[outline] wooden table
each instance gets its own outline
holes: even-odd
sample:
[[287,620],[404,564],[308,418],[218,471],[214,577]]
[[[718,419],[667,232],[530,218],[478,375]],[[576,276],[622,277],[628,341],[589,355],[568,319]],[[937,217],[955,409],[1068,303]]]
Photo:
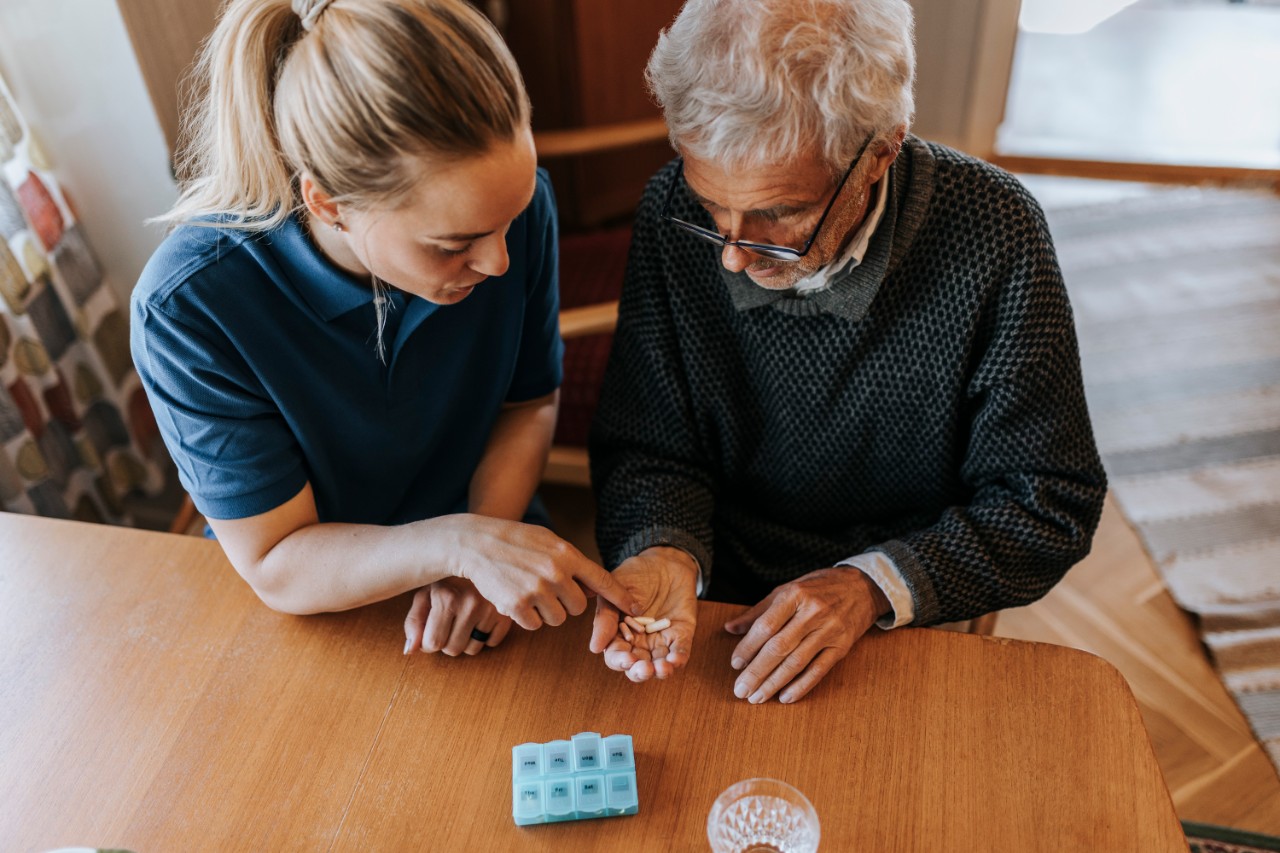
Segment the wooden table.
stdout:
[[[269,611],[234,573],[216,544],[199,539],[0,513],[0,848],[18,852],[82,844],[155,851],[193,849],[298,850],[706,850],[705,819],[717,792],[743,777],[770,776],[789,781],[810,796],[822,820],[822,850],[1013,850],[1185,851],[1185,843],[1132,696],[1117,670],[1096,657],[1064,648],[926,630],[873,631],[814,693],[796,705],[751,706],[732,697],[731,638],[720,629],[732,607],[702,603],[694,658],[686,670],[669,681],[634,685],[586,652],[589,620],[512,637],[500,648],[472,659],[401,655],[406,597],[342,615],[291,617]],[[560,739],[583,730],[634,735],[641,811],[635,816],[520,828],[512,823],[510,749],[520,742]]]

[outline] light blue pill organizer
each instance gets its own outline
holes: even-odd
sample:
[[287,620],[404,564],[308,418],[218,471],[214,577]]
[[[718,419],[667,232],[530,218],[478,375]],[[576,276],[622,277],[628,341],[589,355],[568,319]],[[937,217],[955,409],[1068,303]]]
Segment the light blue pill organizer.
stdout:
[[514,822],[519,826],[631,814],[638,813],[638,798],[632,738],[628,735],[617,734],[602,738],[599,733],[585,732],[574,735],[570,740],[558,740],[545,743],[524,743],[512,748],[513,799],[512,806]]

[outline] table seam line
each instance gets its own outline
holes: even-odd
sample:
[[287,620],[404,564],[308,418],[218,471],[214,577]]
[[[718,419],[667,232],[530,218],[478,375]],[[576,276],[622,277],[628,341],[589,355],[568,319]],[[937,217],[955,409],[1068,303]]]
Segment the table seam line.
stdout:
[[389,718],[404,684],[406,672],[411,659],[406,656],[401,671],[381,720],[355,780],[347,802],[344,806],[333,836],[330,843],[326,849],[327,853],[332,853],[348,817],[358,791],[365,778],[374,752],[380,740]]

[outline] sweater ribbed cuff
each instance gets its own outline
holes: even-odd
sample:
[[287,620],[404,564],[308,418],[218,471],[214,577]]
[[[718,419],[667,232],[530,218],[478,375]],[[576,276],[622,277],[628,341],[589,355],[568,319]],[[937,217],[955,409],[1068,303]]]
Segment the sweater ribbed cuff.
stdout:
[[914,625],[926,625],[938,622],[941,615],[940,605],[933,580],[917,558],[913,549],[901,540],[891,540],[871,547],[868,551],[878,551],[887,555],[893,562],[909,589],[914,603]]

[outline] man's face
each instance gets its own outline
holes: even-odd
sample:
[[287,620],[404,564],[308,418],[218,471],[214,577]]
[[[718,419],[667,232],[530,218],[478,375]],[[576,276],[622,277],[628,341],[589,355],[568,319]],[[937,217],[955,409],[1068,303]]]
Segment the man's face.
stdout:
[[[718,230],[729,239],[771,244],[800,249],[813,231],[839,182],[823,158],[813,152],[783,163],[744,169],[728,169],[713,161],[684,155],[684,177],[695,197],[714,219]],[[788,289],[838,256],[866,214],[870,188],[893,160],[890,155],[880,169],[880,159],[869,149],[846,182],[806,256],[791,262],[766,258],[734,246],[723,247],[721,260],[726,270],[746,273],[757,284],[768,289]]]

